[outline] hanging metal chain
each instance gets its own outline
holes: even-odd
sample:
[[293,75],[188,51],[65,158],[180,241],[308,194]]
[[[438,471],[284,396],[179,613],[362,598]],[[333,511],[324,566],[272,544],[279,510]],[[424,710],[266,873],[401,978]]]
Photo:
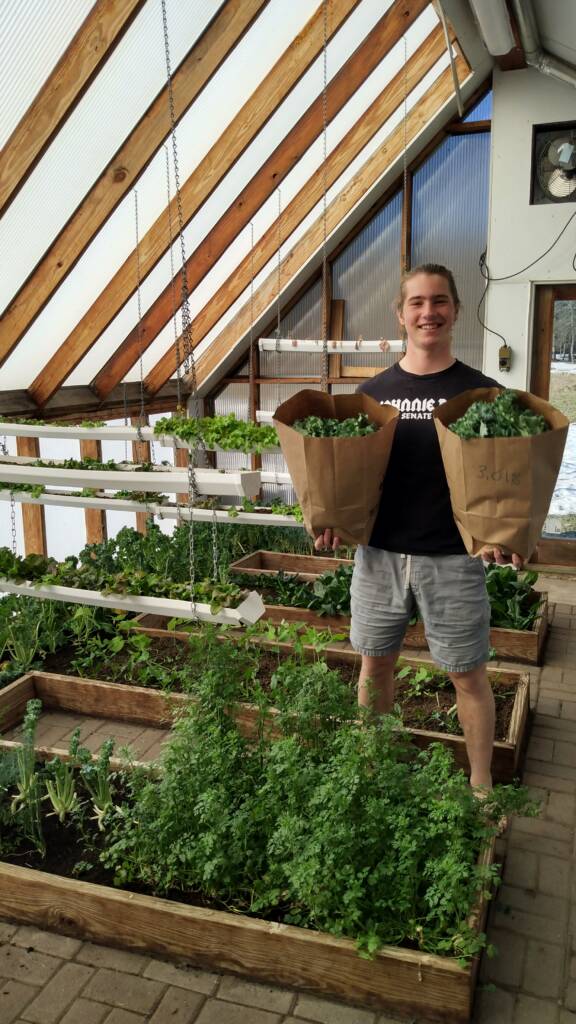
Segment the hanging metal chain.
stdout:
[[[406,33],[403,37],[404,62],[403,67],[404,88],[403,103],[403,200],[405,215],[408,216],[408,178],[407,155],[407,110],[408,88],[408,50]],[[407,271],[410,261],[410,256],[406,250],[404,261],[403,271]]]
[[[10,492],[10,504],[11,526],[11,546],[13,555],[17,556],[17,541],[16,518],[16,512],[14,494],[12,490]],[[8,457],[9,455],[6,436],[3,436],[2,441],[0,441],[0,452],[4,457]]]
[[279,344],[281,336],[281,248],[282,242],[281,219],[282,212],[281,193],[280,187],[277,189],[278,211],[277,222],[278,228],[277,251],[277,320],[275,336],[275,350],[273,370],[273,374],[278,379],[275,387],[276,403],[277,408],[280,404],[280,384],[277,382],[280,375],[281,364],[279,349]]
[[168,147],[164,145],[166,174],[167,196],[167,203],[169,238],[170,268],[170,272],[172,303],[172,312],[174,339],[177,388],[177,407],[179,411],[182,407],[181,364],[180,339],[177,324],[177,312],[173,250],[173,237],[171,203],[171,195],[169,161]]
[[197,385],[192,340],[192,329],[189,305],[189,292],[186,271],[186,259],[184,233],[184,220],[181,193],[176,132],[176,122],[170,56],[170,50],[166,6],[166,0],[161,0],[169,105],[174,171],[175,188],[177,204],[179,236],[181,253],[181,298],[182,334],[184,345],[184,366],[186,375],[190,378],[192,396],[196,397]]
[[[123,407],[124,425],[127,429],[128,425],[128,416],[127,393],[127,384],[124,380],[123,385]],[[128,463],[128,441],[126,437],[124,444],[124,459],[125,463]]]
[[[192,338],[192,327],[189,303],[189,293],[186,270],[186,258],[184,234],[184,220],[181,193],[176,132],[176,122],[170,56],[170,49],[166,5],[166,0],[161,0],[168,91],[175,187],[178,217],[178,223],[181,257],[181,309],[182,333],[184,348],[184,371],[191,385],[190,408],[193,416],[199,419],[200,407],[197,395],[197,383]],[[198,499],[198,488],[195,471],[198,448],[197,444],[193,451],[189,450],[187,471],[188,479],[188,492],[190,516],[189,531],[189,548],[190,594],[193,610],[195,606],[195,551],[193,509]]]
[[254,341],[253,337],[254,319],[254,226],[252,221],[250,224],[250,237],[251,241],[250,258],[250,319],[249,342],[249,407],[254,393],[255,381],[254,356]]
[[144,445],[144,439],[142,433],[142,428],[145,418],[144,381],[143,368],[142,331],[141,275],[140,252],[139,220],[138,205],[138,194],[136,189],[134,189],[134,204],[135,226],[136,250],[137,288],[138,342],[140,387],[140,405],[139,416],[137,426],[137,434],[140,445]]
[[328,392],[328,371],[329,367],[328,344],[328,273],[327,250],[327,34],[328,5],[327,0],[323,0],[323,80],[322,103],[323,137],[323,232],[322,255],[322,354],[321,377],[321,391]]

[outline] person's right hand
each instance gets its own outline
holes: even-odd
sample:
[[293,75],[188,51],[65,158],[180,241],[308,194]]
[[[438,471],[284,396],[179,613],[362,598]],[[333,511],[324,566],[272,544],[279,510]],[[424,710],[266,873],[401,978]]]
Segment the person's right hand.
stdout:
[[328,549],[329,550],[337,550],[341,543],[341,538],[335,534],[332,528],[326,528],[323,532],[316,536],[314,543],[315,550],[319,551]]

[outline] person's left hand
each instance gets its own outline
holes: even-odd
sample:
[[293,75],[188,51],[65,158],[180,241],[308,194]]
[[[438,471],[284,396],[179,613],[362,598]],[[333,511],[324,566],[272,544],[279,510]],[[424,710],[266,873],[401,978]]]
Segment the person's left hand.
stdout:
[[511,553],[505,552],[499,545],[484,545],[476,556],[489,563],[494,562],[500,565],[508,564],[511,562],[516,569],[521,570],[524,564],[523,557],[515,553]]

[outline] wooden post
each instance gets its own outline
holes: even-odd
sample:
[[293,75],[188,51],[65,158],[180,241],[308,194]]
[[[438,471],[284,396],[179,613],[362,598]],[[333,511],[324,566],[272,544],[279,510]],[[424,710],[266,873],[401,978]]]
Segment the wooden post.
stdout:
[[[47,555],[47,551],[44,506],[24,503],[21,504],[25,554],[34,554]],[[26,456],[40,458],[39,438],[17,437],[17,455]]]
[[[107,524],[106,511],[97,509],[85,509],[86,540],[88,544],[100,543],[107,540]],[[96,440],[80,440],[80,452],[81,458],[90,458],[102,462],[102,446],[100,441]]]
[[[339,299],[333,299],[330,304],[328,327],[328,336],[331,341],[341,341],[344,337],[344,322],[345,300]],[[342,354],[329,355],[329,378],[340,378],[342,375]]]
[[[150,443],[145,441],[134,441],[132,444],[132,458],[135,463],[151,462],[151,450]],[[136,530],[146,536],[148,515],[145,511],[136,513]],[[149,425],[149,417],[145,415],[142,423],[139,416],[131,416],[131,426],[145,425]]]

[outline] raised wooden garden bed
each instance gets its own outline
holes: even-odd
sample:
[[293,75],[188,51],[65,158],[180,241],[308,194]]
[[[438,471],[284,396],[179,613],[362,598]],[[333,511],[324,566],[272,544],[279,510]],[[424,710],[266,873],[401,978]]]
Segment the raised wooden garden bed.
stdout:
[[[200,908],[28,869],[0,863],[0,900],[4,917],[93,941],[164,956],[181,957],[203,969],[229,971],[267,983],[292,986],[326,996],[433,1021],[461,1023],[470,1019],[479,960],[461,968],[454,959],[385,946],[372,961],[360,958],[352,941],[293,926],[268,922],[238,914]],[[473,920],[479,931],[484,927],[487,904],[480,902]],[[493,844],[482,856],[481,863],[491,863],[494,856]]]
[[333,571],[340,566],[350,566],[354,564],[353,560],[340,558],[287,553],[259,550],[230,564],[229,568],[230,572],[243,573],[247,574],[276,576],[280,572],[297,575],[301,580],[313,580],[327,571]]
[[[308,930],[234,914],[200,908],[0,863],[0,898],[4,917],[119,947],[178,957],[210,970],[227,970],[268,983],[293,986],[377,1009],[384,1009],[435,1021],[462,1022],[470,1018],[478,965],[477,961],[462,969],[454,959],[387,946],[370,962],[359,957],[353,942]],[[33,672],[5,688],[0,694],[0,712],[5,729],[21,720],[27,700],[39,696],[45,707],[152,725],[168,725],[173,715],[189,698],[136,687]],[[38,750],[39,757],[67,756],[65,751],[53,747]],[[487,906],[482,902],[474,917],[479,931],[483,928]],[[255,711],[246,706],[241,713],[248,729]],[[493,860],[493,847],[481,857],[484,864]],[[13,748],[17,744],[0,741],[0,747]]]
[[[509,783],[518,776],[527,739],[529,719],[529,675],[512,669],[489,669],[487,674],[491,682],[502,682],[515,691],[515,699],[506,739],[495,741],[492,765],[494,782]],[[463,736],[423,729],[409,728],[408,732],[418,746],[424,747],[433,742],[439,742],[453,751],[456,764],[467,772],[469,767]],[[165,628],[167,620],[157,616],[141,616],[134,628],[153,637],[165,638],[170,637],[188,642],[189,632],[169,631]],[[355,665],[359,669],[360,655],[350,650],[329,647],[322,652],[330,666],[337,668],[339,664]],[[255,639],[253,640],[266,648],[283,650],[290,654],[291,644]],[[405,657],[402,663],[417,668],[431,662],[413,657]],[[253,712],[249,705],[243,705],[246,718],[246,730],[250,728],[249,723]],[[311,658],[318,655],[310,646],[307,650]],[[228,635],[226,639],[234,639]]]
[[[549,624],[549,615],[547,595],[543,594],[542,599],[538,615],[531,630],[520,630],[492,627],[490,631],[490,643],[496,653],[497,658],[516,661],[522,663],[540,665],[542,660]],[[428,649],[423,623],[420,621],[408,627],[404,642],[405,647],[411,649]]]
[[[110,731],[113,736],[115,722],[128,722],[159,729],[169,728],[175,716],[195,698],[191,696],[127,684],[113,683],[58,674],[32,671],[0,690],[0,750],[14,749],[21,745],[18,741],[8,740],[1,736],[22,722],[28,701],[35,698],[41,699],[44,710],[72,713],[110,721]],[[257,709],[248,704],[238,706],[235,717],[244,735],[252,736],[257,728]],[[37,755],[44,760],[56,756],[66,759],[68,755],[68,745],[51,747],[36,746]],[[115,761],[118,766],[123,762]]]
[[[260,550],[231,564],[230,572],[275,576],[281,571],[297,575],[301,580],[313,581],[327,571],[334,570],[341,566],[353,566],[353,560],[336,558],[298,555]],[[490,645],[495,650],[497,658],[529,664],[541,665],[549,624],[548,595],[534,592],[534,600],[541,601],[539,612],[531,630],[518,630],[493,627],[490,631]],[[344,615],[327,616],[307,609],[267,604],[263,619],[274,622],[302,622],[320,629],[333,629],[348,635],[350,628],[350,616]],[[420,620],[416,624],[408,626],[404,641],[404,648],[428,650],[423,624]]]

